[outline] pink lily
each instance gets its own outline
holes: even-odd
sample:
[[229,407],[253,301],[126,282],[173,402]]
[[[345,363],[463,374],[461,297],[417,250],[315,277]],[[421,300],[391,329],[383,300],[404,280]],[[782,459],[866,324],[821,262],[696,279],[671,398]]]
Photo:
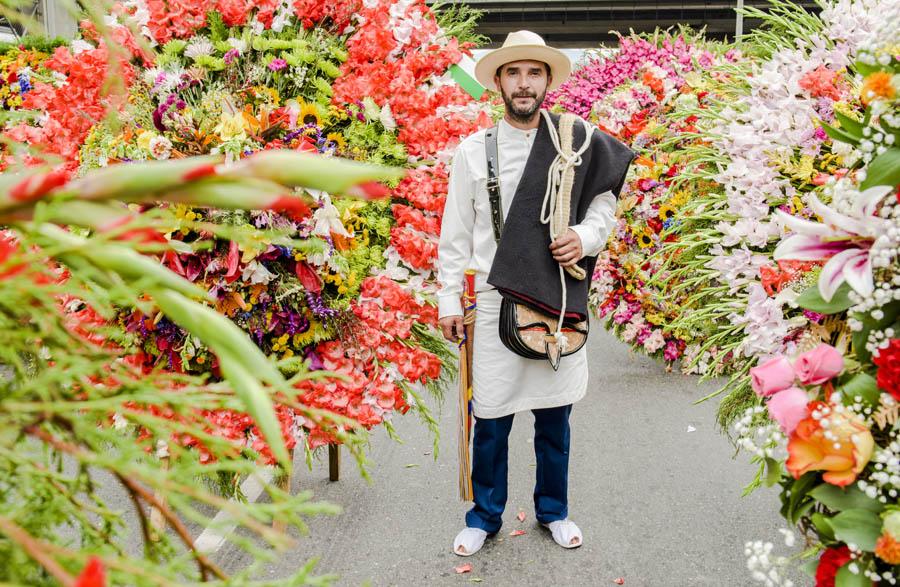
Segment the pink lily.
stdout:
[[838,212],[821,203],[814,195],[810,195],[809,208],[822,219],[820,223],[792,216],[780,210],[775,211],[784,225],[795,233],[782,240],[774,251],[774,259],[809,261],[827,260],[821,271],[818,282],[819,291],[824,300],[830,301],[841,284],[846,281],[852,289],[863,296],[871,295],[874,289],[874,282],[870,252],[874,241],[888,230],[888,220],[875,215],[877,204],[893,189],[889,186],[876,186],[860,192],[848,215]]

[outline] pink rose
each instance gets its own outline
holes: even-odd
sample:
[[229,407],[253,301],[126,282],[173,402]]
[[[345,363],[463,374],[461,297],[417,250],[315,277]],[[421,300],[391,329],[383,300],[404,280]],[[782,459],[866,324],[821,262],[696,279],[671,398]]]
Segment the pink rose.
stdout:
[[779,423],[781,429],[786,435],[790,435],[794,430],[799,422],[807,416],[807,406],[809,399],[805,391],[796,387],[791,387],[774,394],[767,402],[768,411],[771,418]]
[[843,369],[843,356],[834,347],[823,343],[812,350],[798,356],[794,366],[796,373],[801,382],[808,385],[818,385],[828,381],[839,374]]
[[751,369],[750,373],[752,380],[752,387],[756,394],[761,397],[766,397],[792,386],[794,382],[795,376],[794,370],[787,358],[782,355],[779,355],[758,366]]

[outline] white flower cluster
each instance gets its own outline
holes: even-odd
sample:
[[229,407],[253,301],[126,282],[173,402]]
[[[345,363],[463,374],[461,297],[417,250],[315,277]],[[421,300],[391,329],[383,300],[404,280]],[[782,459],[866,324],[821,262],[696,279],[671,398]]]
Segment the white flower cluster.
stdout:
[[869,476],[868,480],[858,480],[856,486],[872,499],[877,499],[883,503],[887,503],[889,498],[892,502],[897,502],[898,492],[900,485],[900,441],[894,440],[887,446],[876,450],[871,460],[875,469]]
[[[745,543],[745,555],[747,559],[747,567],[755,581],[763,584],[767,587],[793,587],[794,582],[781,576],[788,564],[788,558],[781,556],[772,556],[774,545],[770,542],[765,542],[757,540]],[[784,535],[789,547],[793,544],[793,534],[788,530],[781,530]]]
[[786,440],[777,423],[769,421],[761,424],[761,420],[767,409],[763,406],[756,406],[746,409],[742,417],[733,424],[732,429],[737,437],[735,442],[739,448],[760,458],[770,458],[781,460],[785,455],[784,449]]

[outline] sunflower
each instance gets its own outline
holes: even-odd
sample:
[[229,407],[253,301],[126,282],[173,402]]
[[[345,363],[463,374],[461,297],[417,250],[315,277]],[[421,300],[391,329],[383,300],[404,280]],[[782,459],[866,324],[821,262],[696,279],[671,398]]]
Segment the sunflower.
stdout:
[[645,229],[637,235],[637,241],[641,249],[642,248],[648,248],[654,245],[653,234],[649,229]]
[[334,144],[336,152],[337,151],[342,153],[346,146],[346,141],[341,133],[335,132],[326,134],[326,141]]
[[302,102],[300,105],[300,111],[298,116],[298,120],[302,125],[313,124],[318,127],[322,127],[322,117],[318,106],[314,103],[310,103]]
[[658,213],[658,217],[665,222],[675,217],[675,210],[670,204],[664,204],[659,207]]

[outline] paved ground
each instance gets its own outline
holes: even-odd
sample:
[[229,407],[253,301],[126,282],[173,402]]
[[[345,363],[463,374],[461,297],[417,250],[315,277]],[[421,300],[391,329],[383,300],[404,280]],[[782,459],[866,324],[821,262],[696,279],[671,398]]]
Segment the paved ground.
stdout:
[[[570,476],[570,515],[585,533],[585,546],[570,552],[558,547],[534,521],[531,496],[534,474],[531,414],[519,415],[510,438],[510,496],[502,532],[479,553],[464,560],[451,553],[452,539],[462,526],[466,506],[456,498],[455,404],[448,400],[441,416],[442,436],[440,457],[434,461],[427,432],[414,416],[395,422],[405,444],[390,441],[382,431],[373,432],[371,454],[373,483],[368,485],[346,461],[341,482],[329,483],[326,458],[315,464],[312,473],[301,467],[293,489],[312,489],[318,499],[340,504],[344,515],[310,520],[311,535],[301,538],[297,547],[269,568],[270,577],[283,576],[311,557],[320,557],[319,572],[340,574],[340,585],[406,586],[453,585],[480,582],[486,585],[611,586],[618,577],[631,587],[732,586],[754,585],[745,567],[743,543],[751,539],[778,541],[783,523],[778,513],[776,492],[764,489],[744,499],[739,494],[754,473],[743,454],[733,461],[731,444],[716,430],[714,401],[695,406],[691,402],[716,388],[715,383],[701,384],[693,377],[665,373],[662,367],[647,358],[635,355],[598,327],[591,339],[591,383],[587,397],[574,408]],[[216,557],[227,567],[240,566],[243,555],[227,548]],[[457,575],[453,568],[466,562],[473,565],[472,573]],[[520,509],[528,514],[524,524],[515,519]],[[525,536],[508,536],[515,529],[526,530]]]

